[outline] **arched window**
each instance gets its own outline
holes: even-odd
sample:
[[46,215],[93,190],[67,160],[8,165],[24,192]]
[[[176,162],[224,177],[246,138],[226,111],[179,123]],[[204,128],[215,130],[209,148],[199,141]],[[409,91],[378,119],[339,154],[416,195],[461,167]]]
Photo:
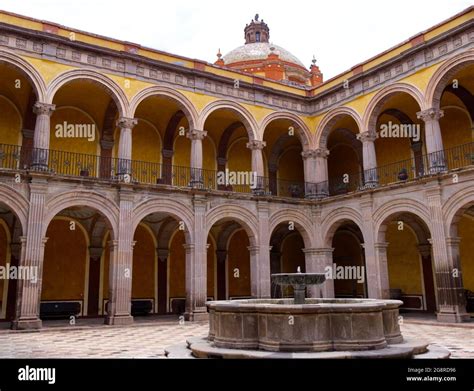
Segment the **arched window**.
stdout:
[[260,32],[256,32],[256,42],[260,42]]

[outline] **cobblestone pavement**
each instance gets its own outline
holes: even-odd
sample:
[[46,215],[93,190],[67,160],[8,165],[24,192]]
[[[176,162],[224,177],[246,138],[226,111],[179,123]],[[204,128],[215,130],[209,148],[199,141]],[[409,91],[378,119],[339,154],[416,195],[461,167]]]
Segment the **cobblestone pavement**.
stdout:
[[[6,330],[0,331],[0,358],[157,358],[164,357],[164,349],[170,345],[183,344],[188,337],[206,335],[208,330],[208,322],[179,324],[177,320],[168,320],[164,322],[138,324],[126,327],[113,327],[94,325],[87,327],[76,327],[76,329],[54,327],[37,332],[18,332]],[[416,324],[405,322],[402,326],[402,332],[405,337],[412,339],[422,339],[434,344],[448,348],[452,353],[452,358],[474,358],[474,327],[460,327],[440,326],[425,324]]]

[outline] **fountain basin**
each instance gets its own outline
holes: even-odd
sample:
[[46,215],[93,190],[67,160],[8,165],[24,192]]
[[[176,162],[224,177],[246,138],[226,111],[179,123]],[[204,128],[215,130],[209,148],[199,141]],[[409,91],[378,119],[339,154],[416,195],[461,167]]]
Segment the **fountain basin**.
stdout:
[[351,351],[384,349],[389,344],[401,343],[403,338],[400,332],[398,320],[401,301],[393,300],[358,299],[307,299],[303,305],[294,304],[292,299],[251,299],[247,300],[223,301],[207,302],[210,323],[209,340],[217,348],[262,350],[276,352],[306,352]]

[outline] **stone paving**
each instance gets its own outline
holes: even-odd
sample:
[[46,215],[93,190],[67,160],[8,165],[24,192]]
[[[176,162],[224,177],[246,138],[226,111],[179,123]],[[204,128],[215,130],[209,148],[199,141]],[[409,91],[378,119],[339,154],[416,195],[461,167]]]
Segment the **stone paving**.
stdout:
[[[0,358],[163,358],[165,348],[171,345],[184,344],[187,338],[207,335],[208,328],[207,322],[179,324],[178,320],[168,319],[164,321],[137,323],[133,326],[123,327],[113,327],[95,324],[87,326],[49,327],[39,332],[22,332],[6,330],[0,330]],[[402,332],[407,338],[414,339],[420,338],[434,344],[448,348],[452,353],[452,358],[474,358],[474,327],[463,327],[441,326],[429,324],[421,324],[404,322],[402,326]]]

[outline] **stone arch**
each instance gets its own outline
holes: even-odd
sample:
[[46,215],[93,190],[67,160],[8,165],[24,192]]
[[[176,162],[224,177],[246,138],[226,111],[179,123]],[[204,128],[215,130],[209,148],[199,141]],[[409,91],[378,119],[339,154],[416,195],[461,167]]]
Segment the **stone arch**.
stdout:
[[339,227],[348,222],[354,223],[358,227],[362,234],[365,242],[366,240],[366,234],[363,229],[363,223],[361,214],[355,209],[350,207],[341,207],[343,208],[338,208],[329,213],[323,220],[321,224],[322,227],[327,227],[322,233],[323,247],[327,248],[331,248],[334,235]]
[[218,100],[207,105],[201,112],[198,124],[199,124],[199,129],[204,129],[204,126],[207,119],[212,113],[220,109],[227,109],[232,111],[236,113],[240,119],[247,131],[249,139],[249,141],[258,140],[257,133],[258,126],[255,119],[251,113],[244,107],[237,103],[229,100]]
[[373,214],[373,218],[375,230],[375,237],[377,241],[383,241],[380,236],[384,231],[382,233],[382,227],[390,217],[399,213],[406,213],[414,215],[422,221],[426,225],[427,229],[431,232],[430,214],[429,211],[425,205],[418,201],[412,200],[393,200],[395,201],[390,201],[380,206]]
[[206,217],[207,222],[206,233],[206,238],[208,235],[213,225],[219,221],[225,219],[231,219],[231,220],[239,223],[245,230],[248,236],[251,247],[259,244],[258,237],[258,222],[253,212],[244,208],[240,205],[224,204],[225,205],[220,205],[210,210]]
[[188,206],[178,201],[155,199],[152,200],[146,200],[136,205],[133,211],[133,223],[132,230],[135,231],[139,224],[144,218],[153,213],[161,213],[172,216],[174,218],[179,221],[183,221],[186,227],[185,234],[187,244],[193,243],[194,235],[193,237],[194,218],[194,214]]
[[133,117],[140,103],[149,97],[156,96],[160,96],[169,98],[176,102],[187,118],[190,128],[197,128],[198,124],[198,115],[196,109],[190,100],[182,94],[174,89],[168,87],[158,86],[154,86],[145,89],[137,93],[132,99],[130,103],[130,116]]
[[412,97],[417,103],[422,112],[425,108],[425,100],[421,91],[415,86],[405,83],[396,83],[385,87],[378,91],[373,97],[369,103],[365,111],[362,122],[362,131],[375,131],[377,120],[380,114],[383,105],[393,94],[400,93],[405,93]]
[[29,63],[20,57],[13,53],[2,50],[0,50],[0,62],[3,62],[15,67],[17,69],[24,74],[31,83],[36,96],[39,102],[45,102],[46,98],[46,92],[47,88],[44,80],[38,71]]
[[327,142],[330,133],[333,127],[342,117],[347,116],[351,117],[356,123],[359,130],[359,133],[362,132],[362,121],[358,112],[353,109],[349,107],[340,107],[332,110],[327,113],[318,126],[316,130],[315,140],[314,144],[314,148],[318,148],[327,149]]
[[119,212],[119,208],[113,200],[99,193],[91,191],[78,190],[76,191],[71,191],[59,194],[54,196],[48,200],[45,205],[45,212],[42,236],[44,237],[50,223],[57,214],[70,207],[77,206],[82,206],[89,207],[100,213],[107,221],[111,229],[111,234],[113,239],[118,238]]
[[269,219],[269,229],[270,237],[279,224],[284,223],[288,223],[291,221],[295,223],[295,226],[302,237],[306,248],[311,248],[315,247],[312,238],[314,237],[313,232],[313,226],[309,218],[302,212],[298,210],[290,210],[287,209],[283,210],[279,210],[271,215]]
[[129,107],[128,100],[124,92],[113,80],[106,76],[95,71],[82,69],[77,69],[75,70],[70,70],[62,73],[52,80],[48,87],[47,94],[47,103],[52,104],[55,96],[59,89],[71,81],[84,79],[85,80],[90,80],[106,90],[115,102],[119,111],[119,116],[128,117],[129,115]]
[[446,232],[448,237],[457,237],[457,232],[456,225],[459,220],[466,210],[474,205],[474,189],[465,189],[465,190],[458,192],[447,201],[443,204],[443,214],[446,222],[446,228],[448,232]]
[[19,192],[14,189],[10,186],[4,184],[0,184],[0,204],[3,204],[19,219],[22,230],[22,234],[26,236],[26,231],[28,218],[29,206],[29,201]]
[[259,130],[259,134],[262,140],[264,139],[264,133],[268,125],[272,122],[279,119],[283,119],[292,121],[298,126],[294,129],[300,140],[303,150],[309,149],[312,144],[312,135],[310,130],[301,118],[295,114],[288,112],[275,112],[270,114],[263,119]]
[[425,96],[427,108],[434,108],[439,109],[442,95],[445,88],[449,81],[457,72],[461,68],[467,65],[474,63],[474,50],[471,49],[452,58],[444,62],[436,71],[431,78],[426,89]]

